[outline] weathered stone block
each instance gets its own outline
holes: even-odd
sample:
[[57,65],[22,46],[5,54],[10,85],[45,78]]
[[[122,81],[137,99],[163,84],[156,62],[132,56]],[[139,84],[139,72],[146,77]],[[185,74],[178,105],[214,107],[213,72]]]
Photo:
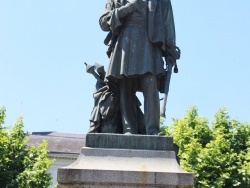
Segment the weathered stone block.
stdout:
[[[91,147],[84,147],[77,161],[67,167],[61,168],[58,171],[58,178],[59,188],[134,188],[138,187],[151,188],[189,188],[193,187],[194,179],[192,174],[182,170],[176,161],[175,152],[171,151],[172,141],[172,137],[167,137],[131,135],[118,135],[104,134],[100,135],[94,134],[87,135],[86,145]],[[154,142],[145,146],[141,142],[147,142]],[[161,144],[161,141],[165,141],[168,143]],[[121,147],[124,149],[119,149],[116,147]],[[128,138],[130,141],[127,142]]]

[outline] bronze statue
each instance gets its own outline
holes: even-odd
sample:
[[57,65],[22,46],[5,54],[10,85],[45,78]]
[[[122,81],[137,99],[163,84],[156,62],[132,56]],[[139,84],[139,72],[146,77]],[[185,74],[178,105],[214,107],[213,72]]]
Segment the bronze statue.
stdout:
[[[107,53],[110,58],[110,62],[104,80],[107,86],[116,84],[116,90],[119,97],[119,111],[122,129],[122,133],[127,134],[141,134],[156,135],[160,134],[159,121],[160,110],[159,91],[164,93],[166,77],[163,58],[164,56],[168,64],[175,65],[178,58],[179,60],[180,52],[175,43],[175,29],[172,8],[170,0],[107,0],[104,13],[100,18],[99,22],[102,30],[109,32],[105,40],[105,44],[110,46]],[[138,100],[135,94],[138,91],[142,92],[144,97],[144,116],[140,110]]]

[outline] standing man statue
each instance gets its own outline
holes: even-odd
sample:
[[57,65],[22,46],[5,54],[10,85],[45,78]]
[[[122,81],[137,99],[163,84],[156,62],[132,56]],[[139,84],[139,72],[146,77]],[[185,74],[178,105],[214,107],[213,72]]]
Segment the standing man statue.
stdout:
[[140,128],[141,118],[138,118],[138,101],[136,97],[136,91],[142,91],[144,98],[144,122],[147,135],[156,135],[160,134],[159,116],[160,112],[159,91],[164,93],[165,78],[165,74],[163,57],[172,64],[175,65],[177,59],[175,41],[175,29],[172,8],[170,0],[107,0],[104,13],[100,19],[100,25],[103,31],[110,31],[104,42],[110,46],[108,53],[110,60],[105,80],[108,84],[114,82],[119,83],[120,109],[123,131],[126,134],[140,134]]

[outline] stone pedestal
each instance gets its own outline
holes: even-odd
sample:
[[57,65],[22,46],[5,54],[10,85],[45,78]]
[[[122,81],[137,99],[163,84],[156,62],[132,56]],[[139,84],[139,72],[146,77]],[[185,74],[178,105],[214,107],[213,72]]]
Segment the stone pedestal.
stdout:
[[66,167],[58,169],[58,188],[135,188],[139,187],[154,188],[189,188],[193,187],[193,175],[181,169],[176,160],[175,153],[173,149],[172,137],[154,136],[128,135],[100,134],[88,134],[86,140],[86,147],[83,148],[79,157],[76,162]]

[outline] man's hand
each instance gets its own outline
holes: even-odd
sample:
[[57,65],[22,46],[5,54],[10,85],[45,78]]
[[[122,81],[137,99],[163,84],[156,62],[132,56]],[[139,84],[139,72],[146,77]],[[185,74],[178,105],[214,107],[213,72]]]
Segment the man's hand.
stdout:
[[176,63],[176,61],[172,56],[168,55],[167,58],[168,61],[174,66]]
[[132,12],[136,11],[136,6],[135,6],[138,0],[127,0],[127,3],[123,6],[122,6],[117,9],[118,17],[121,18],[125,17],[132,13]]
[[143,6],[145,2],[144,1],[146,0],[127,0],[127,4],[118,8],[118,14],[119,18],[121,18],[125,17],[133,12],[137,11],[137,10],[141,12],[146,11],[146,9],[142,7],[145,7]]

